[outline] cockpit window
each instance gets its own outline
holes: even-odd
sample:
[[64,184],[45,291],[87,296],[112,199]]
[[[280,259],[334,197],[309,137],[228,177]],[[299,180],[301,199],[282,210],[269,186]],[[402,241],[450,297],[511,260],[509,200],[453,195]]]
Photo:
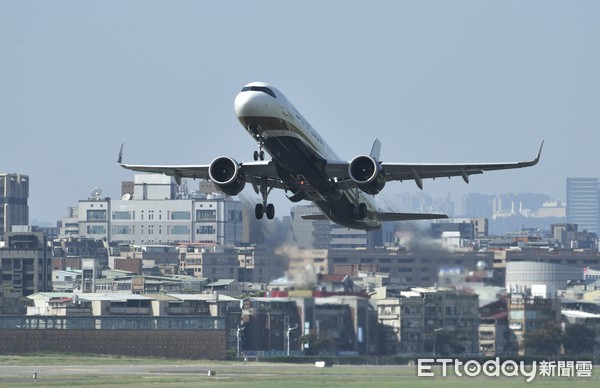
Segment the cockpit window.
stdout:
[[242,89],[242,92],[247,91],[256,91],[263,92],[267,94],[268,94],[274,98],[277,98],[274,92],[269,88],[261,86],[247,86]]

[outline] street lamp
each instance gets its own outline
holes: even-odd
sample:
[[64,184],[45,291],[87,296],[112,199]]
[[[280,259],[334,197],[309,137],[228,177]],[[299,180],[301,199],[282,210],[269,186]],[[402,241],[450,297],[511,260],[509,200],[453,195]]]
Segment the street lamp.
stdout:
[[433,330],[433,357],[437,356],[436,355],[436,337],[435,333],[441,331],[445,329],[441,328],[438,328]]
[[244,329],[244,327],[240,327],[238,324],[237,331],[237,356],[239,359],[240,355],[240,335],[241,333]]
[[296,324],[294,327],[290,327],[288,324],[287,335],[287,355],[289,358],[290,354],[290,332],[296,329],[297,329],[298,326]]

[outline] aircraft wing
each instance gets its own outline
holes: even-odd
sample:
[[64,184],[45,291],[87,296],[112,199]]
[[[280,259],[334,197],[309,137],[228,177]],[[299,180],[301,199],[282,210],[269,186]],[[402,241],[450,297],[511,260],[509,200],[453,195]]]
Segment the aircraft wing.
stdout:
[[209,165],[134,165],[123,163],[119,163],[120,166],[126,169],[139,172],[154,173],[163,174],[176,177],[189,178],[208,179],[208,169]]
[[[529,161],[497,163],[462,163],[440,164],[430,163],[420,164],[392,163],[380,162],[381,167],[387,181],[395,181],[414,180],[419,188],[423,189],[423,179],[432,179],[446,177],[450,178],[456,176],[461,176],[466,183],[469,183],[469,176],[475,174],[481,174],[486,171],[521,168],[528,167],[535,165],[539,162],[543,145],[543,141],[535,158]],[[338,179],[339,184],[345,188],[356,187],[356,184],[350,179],[348,171],[349,162],[328,162],[325,167],[330,177],[334,177]]]
[[[182,178],[187,178],[209,180],[209,164],[203,165],[135,165],[122,163],[122,146],[117,162],[122,168],[134,171],[149,173],[155,173],[173,176],[179,185]],[[239,163],[240,170],[245,176],[247,181],[255,185],[262,179],[267,179],[269,187],[284,188],[283,184],[278,176],[275,166],[272,161],[258,161],[254,162]]]

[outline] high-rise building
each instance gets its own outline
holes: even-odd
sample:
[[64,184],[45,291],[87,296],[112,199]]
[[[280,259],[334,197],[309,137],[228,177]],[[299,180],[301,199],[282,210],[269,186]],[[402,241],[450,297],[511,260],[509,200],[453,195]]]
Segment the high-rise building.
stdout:
[[10,231],[13,225],[28,225],[29,221],[28,196],[29,194],[29,179],[28,175],[0,173],[0,238]]
[[600,182],[598,178],[567,178],[566,185],[566,194],[567,200],[566,213],[567,223],[572,224],[577,224],[580,231],[586,230],[598,234],[600,221]]
[[0,249],[0,266],[2,275],[0,279],[0,288],[11,290],[25,296],[38,292],[49,291],[51,286],[51,265],[52,253],[51,248],[47,243],[47,239],[42,232],[31,232],[30,228],[24,227],[22,231],[7,232],[5,237],[4,244]]

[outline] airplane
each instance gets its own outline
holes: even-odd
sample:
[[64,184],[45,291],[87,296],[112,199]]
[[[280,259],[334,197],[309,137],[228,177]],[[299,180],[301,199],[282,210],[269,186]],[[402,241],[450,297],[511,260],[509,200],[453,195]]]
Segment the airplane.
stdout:
[[[455,163],[447,164],[389,163],[380,161],[381,142],[375,138],[370,154],[356,156],[350,161],[341,160],[332,149],[286,97],[274,86],[260,82],[253,82],[244,86],[235,99],[234,104],[236,116],[241,124],[257,143],[258,148],[253,155],[253,161],[239,163],[230,156],[218,156],[208,165],[136,165],[122,163],[123,144],[116,162],[123,168],[139,172],[160,173],[172,176],[179,185],[182,178],[209,179],[226,195],[234,196],[240,193],[249,182],[256,193],[262,195],[262,202],[255,205],[255,217],[273,219],[275,214],[274,204],[268,202],[269,193],[275,188],[285,190],[291,202],[312,201],[322,213],[302,216],[309,220],[329,220],[348,228],[366,230],[377,230],[384,221],[398,221],[449,218],[443,214],[401,213],[378,212],[373,197],[382,190],[387,182],[413,180],[422,191],[424,179],[460,176],[468,184],[470,175],[480,174],[485,171],[522,168],[536,165],[540,159],[543,141],[535,158],[525,162],[491,163]],[[271,160],[265,161],[265,150],[271,156]]]

